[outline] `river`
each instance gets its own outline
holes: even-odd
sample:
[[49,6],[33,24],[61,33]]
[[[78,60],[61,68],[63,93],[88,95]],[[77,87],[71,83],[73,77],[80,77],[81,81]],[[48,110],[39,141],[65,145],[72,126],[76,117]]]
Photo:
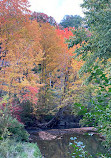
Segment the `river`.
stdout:
[[97,158],[96,154],[99,153],[104,153],[106,152],[104,147],[102,145],[102,141],[98,135],[93,133],[94,132],[86,133],[80,133],[74,132],[72,133],[68,131],[69,132],[64,132],[64,129],[63,131],[60,129],[56,129],[58,130],[51,130],[36,132],[37,131],[32,131],[30,132],[31,136],[32,142],[37,143],[38,146],[44,158],[71,158],[71,153],[75,151],[74,150],[73,147],[68,144],[74,143],[74,142],[73,138],[77,138],[76,141],[79,142],[83,142],[84,148],[85,151],[89,151],[87,152],[92,155],[93,158]]

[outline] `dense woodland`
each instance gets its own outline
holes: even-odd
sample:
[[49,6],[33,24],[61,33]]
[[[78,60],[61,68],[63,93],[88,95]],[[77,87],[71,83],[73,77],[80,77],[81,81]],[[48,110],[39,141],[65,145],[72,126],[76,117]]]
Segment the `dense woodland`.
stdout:
[[[13,157],[9,152],[7,157],[7,150],[8,150],[16,153],[16,148],[14,152],[10,146],[11,143],[13,145],[28,140],[29,134],[23,129],[26,128],[35,126],[42,127],[47,127],[52,128],[57,122],[58,117],[60,118],[64,113],[80,117],[79,126],[87,126],[96,127],[99,133],[101,133],[105,138],[104,145],[108,151],[105,155],[101,155],[101,157],[110,157],[111,139],[111,61],[111,5],[110,0],[84,0],[82,6],[85,10],[86,17],[84,19],[79,16],[67,15],[64,17],[60,24],[57,24],[54,18],[43,13],[32,12],[28,9],[29,5],[28,0],[1,0],[0,3],[1,8],[0,19],[0,84],[0,158],[6,158]],[[36,155],[40,153],[36,146],[32,145],[31,148],[34,148]],[[68,109],[66,112],[63,110]]]

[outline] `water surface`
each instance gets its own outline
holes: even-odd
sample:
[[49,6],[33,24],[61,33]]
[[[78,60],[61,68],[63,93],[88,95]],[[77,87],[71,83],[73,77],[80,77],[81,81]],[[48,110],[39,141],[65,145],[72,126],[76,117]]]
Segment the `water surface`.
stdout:
[[85,146],[85,151],[88,151],[93,157],[94,158],[98,157],[95,155],[98,153],[105,153],[105,149],[102,145],[102,141],[100,139],[97,135],[94,135],[90,136],[92,135],[80,134],[65,134],[61,136],[57,136],[55,139],[49,140],[41,140],[41,138],[40,138],[38,133],[34,133],[34,137],[33,142],[37,142],[39,148],[41,152],[44,157],[45,158],[71,158],[71,153],[75,151],[74,150],[73,147],[69,145],[69,143],[73,143],[74,141],[69,138],[74,137],[78,138],[77,139],[76,141],[82,141]]

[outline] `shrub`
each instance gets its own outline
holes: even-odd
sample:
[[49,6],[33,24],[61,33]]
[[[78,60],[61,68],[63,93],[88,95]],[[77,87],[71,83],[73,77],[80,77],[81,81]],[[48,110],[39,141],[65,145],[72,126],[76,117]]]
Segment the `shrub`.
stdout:
[[18,122],[18,120],[14,118],[14,120],[11,116],[9,119],[10,123],[9,122],[8,130],[11,134],[13,137],[14,138],[17,140],[28,140],[29,135],[25,129],[24,130],[24,125],[22,123]]
[[18,119],[12,117],[7,108],[6,106],[4,110],[0,110],[0,136],[3,138],[7,138],[11,136],[13,136],[14,139],[19,140],[28,140],[28,136],[29,136],[27,132],[25,131],[24,126],[24,125],[17,120]]
[[26,128],[28,126],[33,126],[34,122],[36,121],[36,117],[34,115],[34,111],[36,113],[35,107],[34,109],[32,102],[31,104],[31,102],[27,100],[28,101],[23,101],[20,105],[20,106],[22,109],[21,113],[20,114],[21,121],[25,124]]

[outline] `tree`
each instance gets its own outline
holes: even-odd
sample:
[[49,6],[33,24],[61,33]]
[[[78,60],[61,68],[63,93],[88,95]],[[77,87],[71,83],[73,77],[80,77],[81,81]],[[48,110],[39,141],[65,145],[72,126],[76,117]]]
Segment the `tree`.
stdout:
[[14,33],[22,27],[26,21],[29,16],[30,11],[28,10],[29,4],[30,3],[26,0],[25,1],[17,0],[19,1],[13,0],[14,1],[8,0],[4,0],[0,1],[1,10],[0,27],[0,31],[2,40],[2,44],[6,46],[4,47],[8,47],[8,41],[13,37],[13,33]]
[[50,16],[46,15],[48,14],[37,12],[33,12],[30,19],[33,20],[33,19],[37,20],[37,22],[45,23],[49,23],[54,26],[58,25],[57,24],[54,18]]
[[14,0],[12,1],[10,0],[6,1],[8,0],[4,0],[0,1],[1,10],[0,27],[0,34],[1,34],[0,38],[1,42],[0,41],[1,45],[2,49],[1,48],[0,57],[2,63],[1,66],[9,64],[5,61],[4,60],[4,56],[5,58],[8,51],[9,47],[10,49],[10,43],[12,39],[13,41],[14,35],[12,34],[16,34],[16,36],[18,36],[20,35],[17,35],[17,31],[19,31],[27,20],[27,19],[29,16],[30,11],[28,10],[29,4],[27,0],[23,1],[19,0],[18,1]]
[[[17,32],[19,35],[19,37],[14,34],[14,40],[11,40],[10,43],[10,47],[8,47],[8,51],[4,60],[5,60],[8,62],[8,66],[6,65],[3,66],[1,70],[1,79],[2,83],[1,88],[5,90],[6,91],[8,91],[9,95],[15,94],[20,98],[24,96],[25,97],[24,93],[30,90],[31,92],[31,87],[36,89],[37,87],[38,89],[39,78],[37,74],[33,74],[35,73],[31,70],[34,68],[34,64],[39,64],[39,63],[42,59],[43,54],[40,49],[40,45],[38,41],[40,37],[39,27],[37,23],[33,21],[33,22],[25,26],[20,30]],[[33,101],[33,99],[29,97],[32,101]]]
[[[43,88],[41,88],[40,95],[39,103],[45,106],[44,110],[46,107],[47,109],[47,100],[50,100],[48,99],[47,98],[48,94],[47,92],[51,86],[54,86],[55,79],[54,76],[55,68],[56,70],[58,66],[62,64],[66,64],[64,62],[64,49],[61,45],[59,36],[57,34],[55,27],[50,25],[49,23],[39,23],[41,32],[41,37],[40,41],[42,52],[44,53],[43,58],[43,59],[40,64],[41,64],[40,81],[41,83],[45,84]],[[49,103],[48,106],[48,108],[51,108],[53,107],[49,107]],[[41,105],[40,106],[41,108]],[[49,112],[49,109],[48,110]]]
[[81,26],[82,24],[83,18],[82,17],[78,15],[73,15],[75,16],[71,15],[65,15],[63,19],[60,23],[60,25],[61,25],[65,28],[69,27],[73,27],[77,28]]
[[[110,0],[84,0],[82,7],[86,9],[86,20],[88,24],[89,28],[89,30],[79,31],[79,34],[76,33],[76,38],[69,39],[69,47],[78,44],[81,39],[81,47],[75,51],[76,55],[76,57],[80,55],[81,55],[81,57],[85,62],[80,72],[82,76],[85,73],[89,73],[89,77],[87,79],[88,83],[92,83],[95,87],[93,91],[93,96],[90,100],[90,107],[86,109],[83,106],[79,105],[78,106],[83,109],[81,114],[84,114],[85,121],[90,125],[97,127],[101,133],[105,136],[106,140],[105,142],[105,146],[107,146],[108,152],[104,155],[108,157],[111,153],[110,152],[111,143],[110,139],[111,135],[111,130],[110,126],[111,122],[111,96],[110,98],[111,92],[111,87],[110,89],[111,81],[110,83],[111,77],[111,72],[110,74],[111,66],[111,49],[110,45],[111,33],[111,22],[110,18],[111,14],[111,5]],[[86,36],[85,34],[86,31]]]
[[[101,63],[106,64],[108,58],[111,58],[111,49],[110,45],[111,33],[110,27],[111,27],[110,21],[111,11],[111,6],[110,1],[102,0],[103,1],[89,0],[85,0],[82,6],[88,10],[85,12],[86,16],[86,20],[88,24],[89,28],[89,32],[88,30],[83,31],[78,34],[75,35],[77,35],[76,37],[78,38],[73,38],[70,43],[70,40],[69,42],[69,46],[74,45],[80,42],[80,41],[77,41],[77,40],[80,35],[81,40],[81,45],[83,46],[76,50],[77,54],[77,55],[82,54],[83,59],[87,62],[86,63],[81,71],[84,72],[88,71],[90,67],[91,69],[95,63],[98,63],[98,61],[104,61]],[[83,34],[84,32],[84,36],[82,36]],[[86,36],[85,34],[86,31]]]
[[[0,2],[2,7],[1,13],[2,17],[0,23],[1,21],[1,34],[2,32],[1,41],[2,48],[1,55],[2,66],[1,69],[1,89],[8,92],[10,99],[11,97],[12,100],[13,96],[17,96],[21,101],[23,100],[23,96],[26,97],[25,94],[30,91],[30,95],[31,97],[28,97],[33,101],[34,101],[31,95],[35,95],[38,93],[38,85],[39,79],[38,75],[35,74],[31,71],[34,67],[34,65],[39,63],[42,59],[43,54],[40,48],[40,42],[39,44],[40,34],[39,26],[36,21],[30,22],[29,19],[29,10],[27,9],[28,5],[28,1],[6,1],[4,0]],[[5,51],[5,56],[4,54]],[[33,88],[33,93],[32,91]],[[36,94],[35,93],[36,90]]]

